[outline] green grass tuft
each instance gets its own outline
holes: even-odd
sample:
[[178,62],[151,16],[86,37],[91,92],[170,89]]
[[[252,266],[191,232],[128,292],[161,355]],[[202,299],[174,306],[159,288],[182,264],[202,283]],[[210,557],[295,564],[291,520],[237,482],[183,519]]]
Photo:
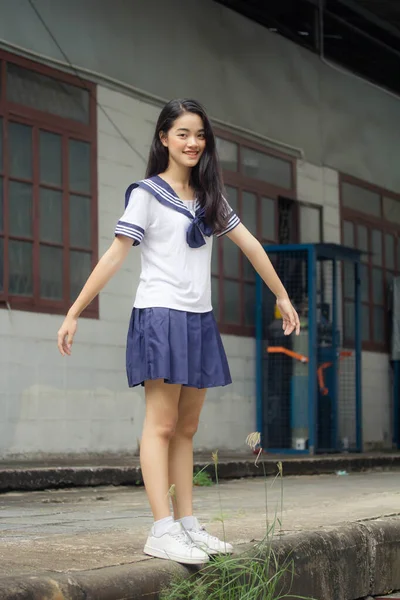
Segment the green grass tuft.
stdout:
[[195,471],[193,478],[193,485],[195,486],[206,487],[214,485],[214,483],[209,473],[204,470],[209,466],[207,465],[203,469]]
[[[263,465],[265,484],[266,518],[266,536],[249,550],[238,554],[213,556],[208,564],[203,566],[200,571],[193,573],[189,578],[175,577],[166,588],[161,591],[160,600],[280,600],[292,598],[290,592],[295,574],[294,563],[290,556],[282,557],[275,552],[272,546],[272,541],[278,527],[280,536],[282,536],[283,504],[284,496],[282,463],[278,462],[277,467],[278,471],[271,484],[271,488],[278,478],[280,481],[280,518],[276,513],[273,520],[269,523],[268,512],[268,488],[264,462]],[[224,532],[222,537],[225,541],[225,532],[218,476],[218,451],[212,454],[215,470],[215,476],[218,493],[220,516],[215,520],[221,520]],[[205,470],[209,465],[194,475],[194,485],[213,485],[211,477]],[[296,600],[313,600],[301,597],[296,596]],[[253,437],[249,440],[253,444]]]

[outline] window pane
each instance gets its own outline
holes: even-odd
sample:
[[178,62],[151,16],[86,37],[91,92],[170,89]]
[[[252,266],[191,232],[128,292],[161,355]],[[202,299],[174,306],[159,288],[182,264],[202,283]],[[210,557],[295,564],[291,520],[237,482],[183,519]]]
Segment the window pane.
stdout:
[[397,273],[399,273],[400,271],[400,238],[397,238]]
[[254,179],[257,179],[268,182],[277,186],[289,189],[292,185],[291,167],[291,163],[282,159],[248,148],[242,147],[241,153],[243,174]]
[[380,199],[380,195],[370,190],[347,182],[342,182],[342,200],[344,206],[360,212],[380,217],[381,216]]
[[4,212],[3,192],[3,179],[4,178],[0,177],[0,232],[3,231],[4,223],[3,210]]
[[9,184],[9,227],[10,235],[32,237],[32,185],[18,182],[10,181]]
[[344,304],[344,338],[349,341],[354,341],[355,337],[355,332],[354,309],[354,303],[347,301]]
[[395,267],[395,263],[394,240],[394,236],[390,235],[391,234],[386,234],[385,237],[385,264],[386,268],[390,269],[394,269]]
[[346,261],[343,263],[344,267],[344,295],[346,298],[355,299],[355,284],[354,269],[354,265]]
[[47,299],[62,300],[63,296],[63,249],[42,245],[40,247],[40,297]]
[[3,120],[4,119],[0,118],[0,173],[2,173],[4,168],[3,165]]
[[391,222],[394,223],[400,224],[400,200],[395,199],[386,197],[383,197],[383,209],[384,217]]
[[221,240],[223,244],[223,272],[224,276],[228,276],[232,277],[239,278],[240,274],[239,267],[239,260],[240,254],[238,246],[224,236]]
[[63,82],[48,76],[16,65],[11,63],[7,63],[7,92],[8,100],[20,104],[31,107],[35,109],[84,123],[89,123],[89,94],[88,90],[72,85]]
[[382,307],[374,307],[373,312],[374,341],[381,343],[385,343],[385,309]]
[[62,187],[62,152],[61,145],[62,139],[60,135],[41,131],[40,134],[39,155],[40,159],[40,182]]
[[344,221],[343,224],[343,241],[345,246],[350,247],[354,247],[355,244],[354,239],[354,228],[353,223],[348,221]]
[[69,185],[71,190],[86,193],[90,193],[91,187],[90,152],[90,143],[74,140],[69,140]]
[[372,230],[372,250],[373,254],[372,259],[373,264],[377,265],[382,266],[382,235],[381,231],[377,230]]
[[392,290],[392,286],[394,274],[392,272],[386,271],[385,274],[385,291],[386,297]]
[[362,305],[361,314],[361,323],[362,331],[361,333],[362,337],[362,341],[369,341],[371,337],[370,330],[370,310],[368,305]]
[[275,204],[274,200],[266,197],[261,197],[261,211],[262,233],[262,239],[269,241],[276,241],[275,222]]
[[238,171],[238,148],[237,144],[218,137],[216,137],[216,145],[219,158],[222,169],[225,169],[231,171]]
[[244,191],[242,195],[242,219],[245,225],[254,236],[257,237],[257,196],[253,193]]
[[317,243],[321,242],[321,214],[319,208],[300,205],[299,207],[300,219],[300,243]]
[[238,282],[234,282],[225,280],[223,284],[224,286],[224,297],[223,320],[225,323],[240,324],[240,285]]
[[366,265],[361,265],[360,272],[361,282],[360,286],[361,292],[361,300],[367,302],[369,301],[369,290],[370,272],[369,267]]
[[26,296],[31,296],[33,293],[32,258],[32,243],[9,240],[9,293],[12,294]]
[[251,326],[255,326],[255,316],[256,308],[255,289],[257,287],[253,284],[244,284],[244,307],[245,321],[245,325]]
[[357,225],[357,248],[363,252],[360,259],[364,262],[369,262],[369,257],[368,253],[369,253],[368,230],[365,226],[361,225]]
[[373,302],[377,304],[383,304],[383,271],[375,267],[372,271],[372,276],[373,298]]
[[70,245],[85,248],[91,248],[91,199],[86,197],[70,195]]
[[222,239],[220,238],[216,238],[213,240],[212,259],[211,268],[211,272],[214,274],[219,274],[219,254],[220,244],[222,243]]
[[238,194],[237,189],[230,186],[225,186],[226,191],[227,195],[227,200],[232,209],[235,213],[239,215],[238,196]]
[[3,238],[0,238],[0,291],[4,291],[4,264],[3,266],[4,260],[4,242]]
[[55,191],[45,188],[40,188],[40,241],[47,241],[61,244],[63,242],[62,219],[62,192]]
[[29,126],[16,123],[9,123],[8,127],[9,145],[10,176],[27,179],[32,179],[32,128]]
[[252,281],[255,281],[256,273],[255,269],[254,268],[248,259],[243,254],[243,267],[244,279]]
[[77,251],[70,251],[70,300],[74,301],[79,294],[91,271],[91,254],[89,253]]
[[212,277],[211,281],[212,299],[212,306],[215,317],[218,321],[219,317],[219,281],[216,277]]

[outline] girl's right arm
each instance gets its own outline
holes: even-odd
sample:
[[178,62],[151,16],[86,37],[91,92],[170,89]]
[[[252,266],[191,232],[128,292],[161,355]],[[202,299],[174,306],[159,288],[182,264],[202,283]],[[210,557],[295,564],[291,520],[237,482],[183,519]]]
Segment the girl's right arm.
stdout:
[[86,282],[80,294],[68,312],[66,317],[61,327],[58,332],[58,349],[63,356],[71,354],[71,348],[77,327],[77,320],[83,311],[97,295],[119,269],[123,263],[129,251],[132,247],[132,239],[125,236],[117,236],[111,245],[99,261]]

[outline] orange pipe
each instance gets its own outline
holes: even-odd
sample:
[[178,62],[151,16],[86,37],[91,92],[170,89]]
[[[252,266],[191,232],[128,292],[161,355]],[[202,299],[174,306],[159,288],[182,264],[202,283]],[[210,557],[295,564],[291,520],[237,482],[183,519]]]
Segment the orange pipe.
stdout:
[[[308,363],[309,361],[308,357],[295,352],[284,347],[267,347],[267,353],[282,353],[303,363]],[[332,365],[332,362],[325,362],[320,365],[317,370],[317,377],[320,390],[323,395],[327,395],[329,391],[325,386],[323,371]],[[342,360],[343,358],[352,356],[352,351],[341,351],[339,355],[339,360]]]
[[[327,362],[320,365],[317,371],[318,382],[320,387],[320,390],[323,395],[328,395],[329,391],[325,386],[324,378],[323,374],[323,370],[329,367],[334,363],[330,362]],[[339,355],[339,360],[352,356],[352,352],[350,351],[342,351]]]
[[295,359],[298,360],[303,363],[307,363],[309,358],[305,356],[288,349],[283,347],[267,347],[268,354],[269,353],[280,353],[285,354],[290,357]]

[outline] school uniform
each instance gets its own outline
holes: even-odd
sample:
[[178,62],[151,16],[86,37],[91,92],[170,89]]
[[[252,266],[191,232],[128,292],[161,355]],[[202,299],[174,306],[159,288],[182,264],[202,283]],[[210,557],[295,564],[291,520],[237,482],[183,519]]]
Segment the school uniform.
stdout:
[[[125,193],[125,211],[115,228],[115,234],[132,238],[134,246],[141,245],[141,272],[127,335],[126,366],[129,386],[133,387],[151,379],[162,379],[166,382],[180,384],[201,389],[230,384],[231,378],[228,363],[211,305],[211,258],[213,238],[212,229],[204,222],[204,211],[196,201],[185,201],[180,199],[168,183],[157,175],[130,185]],[[218,238],[234,229],[241,221],[227,204],[229,214],[225,230],[217,234]]]

